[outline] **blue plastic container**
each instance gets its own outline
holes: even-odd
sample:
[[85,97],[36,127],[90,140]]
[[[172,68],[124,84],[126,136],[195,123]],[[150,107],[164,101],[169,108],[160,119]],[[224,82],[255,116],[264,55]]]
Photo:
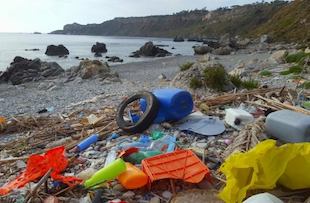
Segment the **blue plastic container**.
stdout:
[[[168,121],[177,121],[187,116],[192,112],[194,104],[193,105],[193,100],[191,95],[188,91],[176,88],[169,88],[165,89],[160,89],[153,91],[154,96],[155,95],[159,102],[159,111],[155,120],[154,123],[160,123]],[[141,98],[140,103],[140,107],[142,111],[145,111],[147,105],[145,100]]]
[[94,134],[92,135],[81,142],[77,145],[77,149],[80,153],[80,151],[84,151],[86,149],[92,144],[96,143],[97,142],[99,138],[99,134]]

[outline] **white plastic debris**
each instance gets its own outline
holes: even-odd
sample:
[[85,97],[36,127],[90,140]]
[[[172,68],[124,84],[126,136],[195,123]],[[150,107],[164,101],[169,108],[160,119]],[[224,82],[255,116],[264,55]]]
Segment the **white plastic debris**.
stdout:
[[225,110],[226,115],[225,116],[225,122],[229,125],[238,130],[241,130],[245,125],[254,121],[254,119],[253,115],[252,115],[246,111],[241,109],[236,109],[230,108]]
[[260,194],[259,194],[252,196],[243,202],[244,203],[284,203],[284,202],[275,196],[269,193],[262,193]]

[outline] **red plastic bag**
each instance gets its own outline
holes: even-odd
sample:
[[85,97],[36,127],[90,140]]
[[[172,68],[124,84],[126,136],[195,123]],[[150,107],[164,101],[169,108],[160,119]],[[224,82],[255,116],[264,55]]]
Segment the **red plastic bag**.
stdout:
[[82,180],[75,177],[66,177],[59,174],[66,169],[68,164],[68,160],[65,156],[65,146],[60,146],[62,147],[57,147],[52,149],[48,151],[42,155],[31,155],[28,160],[26,170],[14,180],[6,184],[0,188],[0,195],[5,195],[15,189],[20,188],[24,186],[28,183],[37,179],[43,176],[52,168],[51,178],[55,180],[60,181],[66,184],[71,187],[76,185],[82,182]]

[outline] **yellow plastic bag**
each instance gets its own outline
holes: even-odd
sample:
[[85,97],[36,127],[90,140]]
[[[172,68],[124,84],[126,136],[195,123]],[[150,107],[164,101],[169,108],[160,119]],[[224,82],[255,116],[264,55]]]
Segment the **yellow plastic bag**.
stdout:
[[276,182],[290,189],[299,189],[310,188],[310,143],[305,143],[287,144],[277,147],[275,140],[267,140],[260,143],[253,149],[245,153],[236,153],[229,156],[219,170],[226,175],[227,182],[225,188],[221,191],[219,195],[221,199],[228,203],[242,202],[242,201],[246,196],[248,190],[257,189],[271,189],[276,187]]

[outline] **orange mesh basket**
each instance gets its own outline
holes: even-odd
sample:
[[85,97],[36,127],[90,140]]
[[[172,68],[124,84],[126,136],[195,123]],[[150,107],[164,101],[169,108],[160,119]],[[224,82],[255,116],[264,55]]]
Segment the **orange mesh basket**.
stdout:
[[206,176],[208,177],[210,176],[210,172],[207,166],[190,150],[179,150],[173,152],[155,156],[150,158],[144,159],[142,162],[142,169],[149,177],[150,183],[157,180],[170,178],[171,179],[181,179],[187,182],[194,183],[198,183],[202,181]]

